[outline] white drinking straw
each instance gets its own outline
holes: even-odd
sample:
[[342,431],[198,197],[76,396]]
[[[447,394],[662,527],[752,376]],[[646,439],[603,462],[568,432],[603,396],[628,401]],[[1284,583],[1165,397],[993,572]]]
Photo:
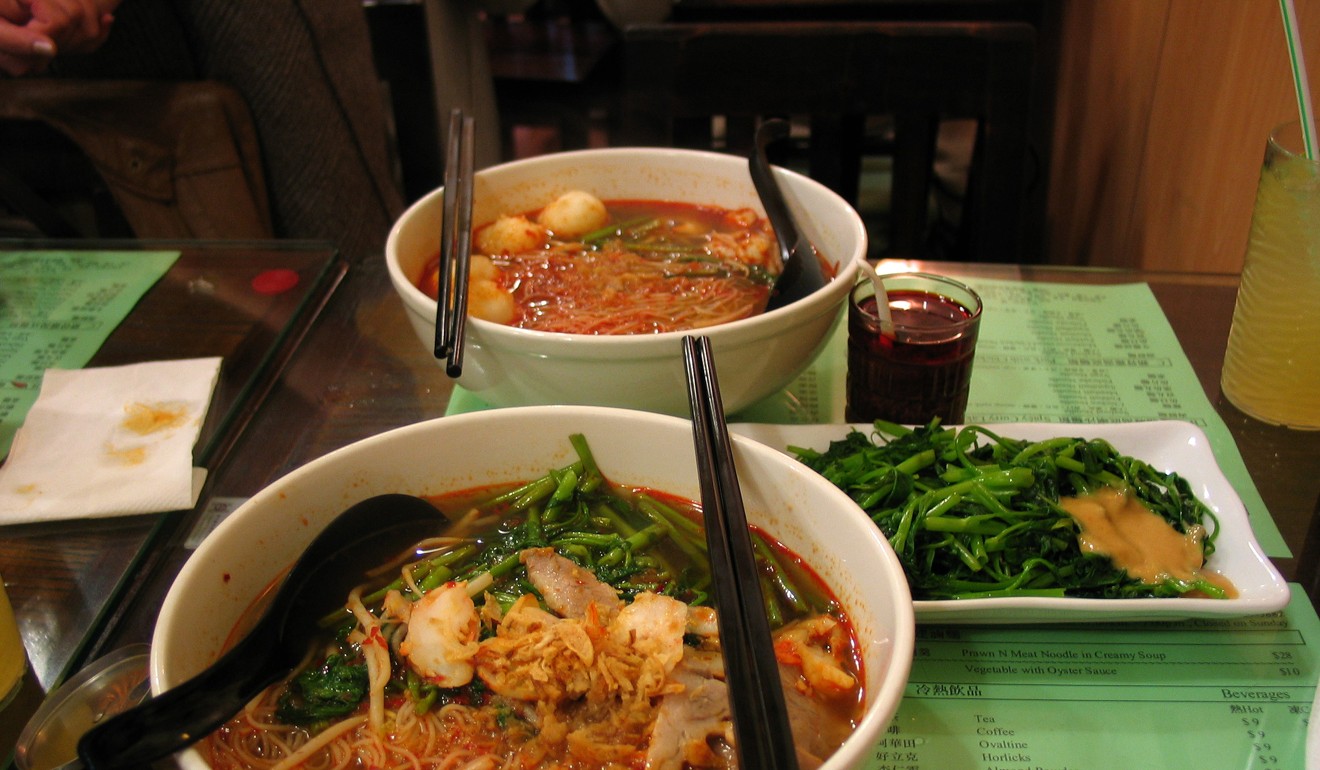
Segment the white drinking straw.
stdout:
[[1306,157],[1312,160],[1316,159],[1315,144],[1316,129],[1307,75],[1293,0],[1280,0],[1281,9],[1297,98]]
[[893,335],[893,323],[886,290],[882,279],[875,269],[865,257],[858,257],[857,260],[861,268],[869,277],[874,287],[878,314],[882,333]]

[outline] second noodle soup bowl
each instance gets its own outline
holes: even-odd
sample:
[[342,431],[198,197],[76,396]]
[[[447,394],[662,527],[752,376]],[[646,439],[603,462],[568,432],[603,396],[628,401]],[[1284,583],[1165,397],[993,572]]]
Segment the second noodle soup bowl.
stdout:
[[[579,406],[546,406],[489,410],[441,418],[406,426],[357,442],[304,465],[260,491],[231,514],[200,545],[180,571],[161,607],[151,646],[151,683],[155,694],[186,681],[218,657],[258,599],[330,520],[353,504],[374,495],[399,492],[426,496],[530,480],[575,460],[568,436],[582,433],[605,479],[618,485],[656,490],[691,500],[701,499],[690,421],[681,418],[633,410]],[[864,710],[854,731],[822,766],[822,770],[864,768],[895,714],[906,685],[914,649],[915,623],[911,596],[901,565],[882,533],[843,491],[789,456],[745,437],[733,436],[734,455],[749,522],[761,528],[806,562],[831,590],[856,630],[865,696]],[[180,756],[185,770],[206,770],[204,751],[191,749]]]
[[[625,335],[566,334],[522,329],[469,317],[463,374],[457,383],[491,406],[562,404],[616,406],[681,415],[689,412],[680,339],[689,332]],[[785,388],[812,363],[829,339],[857,275],[856,259],[867,253],[866,227],[855,209],[831,190],[800,174],[777,167],[776,174],[801,229],[836,274],[831,282],[799,301],[761,315],[695,330],[710,339],[719,368],[725,410],[735,412]],[[674,149],[614,148],[550,154],[491,167],[475,174],[473,223],[477,227],[507,215],[536,211],[567,190],[584,190],[601,199],[663,200],[764,211],[751,180],[746,159],[728,154]],[[428,356],[433,349],[436,302],[415,285],[428,262],[438,253],[443,189],[437,189],[416,202],[400,217],[387,238],[385,255],[391,281]]]

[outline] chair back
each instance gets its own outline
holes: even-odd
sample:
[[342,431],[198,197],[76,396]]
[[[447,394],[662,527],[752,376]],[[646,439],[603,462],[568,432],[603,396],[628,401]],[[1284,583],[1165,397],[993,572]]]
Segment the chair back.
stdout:
[[[863,155],[877,147],[869,127],[877,117],[890,119],[893,131],[884,149],[893,159],[886,257],[930,258],[928,228],[937,132],[942,120],[974,120],[976,128],[965,196],[952,251],[934,256],[975,261],[1036,262],[1042,235],[1026,230],[1044,220],[1029,209],[1027,192],[1033,161],[1029,138],[1036,31],[1028,24],[1012,22],[846,22],[711,22],[631,26],[625,32],[625,88],[620,140],[634,144],[711,147],[737,153],[749,152],[755,121],[768,117],[788,117],[804,126],[807,173],[857,205]],[[711,133],[713,115],[723,118],[723,135]]]
[[[42,187],[75,161],[86,161],[110,193],[134,237],[148,239],[203,238],[271,239],[274,231],[260,147],[248,107],[236,90],[212,81],[69,80],[54,78],[0,80],[0,129],[26,124],[56,132],[68,140],[64,145],[52,145],[51,155],[16,159],[0,149],[0,200],[33,222],[42,235],[52,237],[105,236],[96,226],[73,221]],[[33,168],[28,176],[10,170],[20,165]],[[23,156],[37,148],[16,148]]]

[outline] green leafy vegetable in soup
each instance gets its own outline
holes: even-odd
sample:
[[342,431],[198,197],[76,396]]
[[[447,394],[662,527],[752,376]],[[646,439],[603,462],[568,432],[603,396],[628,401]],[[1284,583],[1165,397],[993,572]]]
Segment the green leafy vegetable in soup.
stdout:
[[366,663],[351,663],[345,655],[331,654],[321,666],[306,669],[291,680],[280,697],[276,713],[286,723],[316,725],[343,716],[355,710],[367,693],[369,683]]
[[1223,577],[1202,568],[1213,551],[1217,525],[1213,513],[1192,493],[1186,480],[1121,453],[1104,440],[1063,437],[1033,442],[999,436],[982,427],[942,428],[937,423],[912,429],[881,421],[875,423],[876,439],[855,429],[824,451],[789,446],[790,453],[849,494],[882,529],[902,562],[916,600],[1032,596],[1114,598],[1198,596],[1227,599],[1235,592]]

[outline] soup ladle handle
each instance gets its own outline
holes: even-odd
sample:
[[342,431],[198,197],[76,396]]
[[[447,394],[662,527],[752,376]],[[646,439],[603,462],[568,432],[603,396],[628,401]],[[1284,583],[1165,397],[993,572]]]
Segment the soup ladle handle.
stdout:
[[782,189],[767,159],[766,150],[768,146],[789,136],[790,126],[786,120],[772,119],[761,123],[756,130],[754,147],[749,162],[750,174],[777,240],[782,264],[781,272],[776,279],[767,310],[771,310],[789,304],[814,292],[826,283],[814,247],[803,235],[784,197]]
[[253,632],[227,654],[196,677],[106,721],[83,736],[79,742],[78,751],[83,767],[93,770],[124,770],[147,767],[152,763],[190,746],[222,725],[252,697],[279,677],[279,673],[270,669],[270,662],[277,651],[271,645],[272,623],[263,623],[253,628]]
[[319,630],[318,620],[341,605],[352,586],[362,581],[363,568],[372,566],[372,556],[390,548],[395,554],[426,537],[444,529],[448,519],[428,501],[408,495],[394,494],[368,498],[339,514],[313,540],[286,575],[267,608],[248,633],[214,663],[194,677],[110,719],[84,734],[78,744],[79,766],[92,770],[140,770],[201,740],[221,726],[265,688],[291,673],[303,660]]

